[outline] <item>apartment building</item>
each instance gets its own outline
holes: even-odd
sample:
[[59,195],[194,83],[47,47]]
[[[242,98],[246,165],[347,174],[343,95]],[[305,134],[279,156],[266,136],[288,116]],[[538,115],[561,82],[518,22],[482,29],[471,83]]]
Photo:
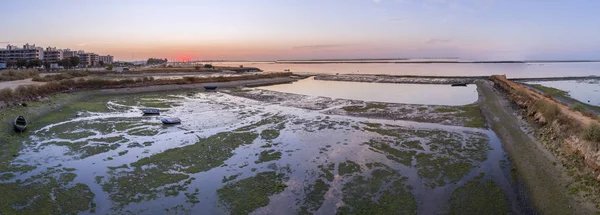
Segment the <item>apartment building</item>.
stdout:
[[60,60],[64,59],[63,56],[63,50],[59,49],[58,49],[55,47],[47,47],[45,51],[44,52],[44,58],[43,60],[52,64],[54,63],[58,63]]
[[59,61],[73,57],[80,57],[80,62],[79,66],[83,67],[98,66],[100,61],[104,62],[106,64],[113,63],[113,56],[109,55],[101,56],[94,53],[87,53],[83,50],[75,51],[68,49],[58,49],[55,47],[48,47],[45,49],[34,45],[26,44],[21,47],[14,46],[9,44],[5,49],[0,49],[0,68],[13,65],[19,59],[24,59],[28,61],[36,59],[48,62],[52,65],[57,66]]
[[15,62],[19,59],[24,59],[28,61],[36,59],[40,60],[44,60],[44,49],[40,47],[36,47],[35,44],[31,45],[26,43],[22,48],[8,44],[6,49],[0,49],[0,63],[7,64]]
[[113,63],[114,57],[110,55],[105,55],[107,56],[99,56],[99,60],[97,61],[102,62],[105,64],[111,64]]

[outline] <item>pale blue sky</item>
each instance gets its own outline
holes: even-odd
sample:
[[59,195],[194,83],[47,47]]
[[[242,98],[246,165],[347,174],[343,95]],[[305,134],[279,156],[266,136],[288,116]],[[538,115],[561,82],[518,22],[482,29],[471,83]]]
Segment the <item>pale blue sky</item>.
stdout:
[[112,54],[121,60],[140,59],[149,57],[205,59],[237,59],[260,60],[286,59],[430,57],[457,57],[469,59],[499,59],[503,60],[548,59],[600,59],[600,1],[590,0],[411,0],[204,0],[191,1],[115,0],[91,1],[59,0],[2,0],[0,4],[0,45],[5,46],[7,41],[17,46],[27,42],[43,46],[56,46],[60,48],[82,49],[103,54]]

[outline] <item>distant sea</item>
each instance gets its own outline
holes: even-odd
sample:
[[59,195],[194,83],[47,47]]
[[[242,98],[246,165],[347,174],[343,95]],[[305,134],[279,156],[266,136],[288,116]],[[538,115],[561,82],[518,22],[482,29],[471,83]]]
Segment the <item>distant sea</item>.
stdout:
[[382,62],[374,60],[365,61],[365,60],[324,61],[320,60],[318,61],[294,61],[246,62],[242,61],[230,62],[213,62],[214,65],[219,65],[236,66],[243,65],[249,67],[256,67],[268,72],[282,72],[289,69],[291,72],[302,73],[343,74],[376,74],[399,75],[447,76],[486,76],[496,74],[504,74],[509,78],[563,77],[580,76],[600,76],[600,62],[523,62],[501,63],[477,62],[479,63],[465,62],[454,63],[450,62],[433,62],[433,60],[423,60],[427,63],[417,61],[413,61],[397,60],[393,61],[387,60],[378,60]]

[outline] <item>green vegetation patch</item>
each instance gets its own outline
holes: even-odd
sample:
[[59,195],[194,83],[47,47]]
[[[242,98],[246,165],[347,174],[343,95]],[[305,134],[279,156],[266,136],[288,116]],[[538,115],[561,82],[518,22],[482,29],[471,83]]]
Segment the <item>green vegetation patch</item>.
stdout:
[[266,129],[262,131],[260,135],[262,139],[269,141],[270,140],[277,139],[275,138],[279,137],[280,133],[278,130],[270,129]]
[[450,199],[450,214],[462,215],[477,214],[509,214],[509,206],[507,198],[502,191],[499,186],[490,180],[483,182],[481,181],[480,177],[478,177],[466,183],[452,192]]
[[61,173],[61,169],[51,168],[49,170],[41,174],[33,176],[23,181],[19,181],[11,183],[0,183],[0,190],[2,190],[2,195],[0,195],[0,211],[4,214],[77,214],[81,212],[93,212],[95,205],[93,202],[94,194],[87,185],[79,183],[72,185],[72,182],[76,175],[72,173]]
[[178,183],[181,181],[189,178],[188,175],[177,173],[166,173],[157,168],[149,168],[145,169],[137,168],[132,171],[121,171],[117,173],[113,172],[110,178],[104,183],[102,185],[103,190],[110,193],[110,199],[117,203],[117,208],[122,207],[130,203],[154,200],[159,198],[159,195],[168,196],[174,196],[178,195],[180,191],[186,191],[185,186],[190,183],[193,178],[190,179],[181,185]]
[[344,161],[346,162],[339,163],[338,168],[338,172],[340,176],[348,175],[351,174],[361,172],[361,168],[360,165],[352,161],[348,160]]
[[416,155],[416,151],[410,150],[399,150],[389,145],[390,144],[383,141],[371,139],[370,141],[366,143],[368,145],[375,149],[374,151],[382,153],[386,155],[388,159],[390,159],[402,164],[406,166],[412,166],[413,157]]
[[277,160],[281,158],[282,153],[273,149],[269,150],[266,150],[261,152],[259,156],[259,159],[254,163],[261,163],[270,161]]
[[442,113],[448,113],[460,111],[454,108],[442,107],[439,108],[437,108],[433,111],[435,112]]
[[249,131],[258,127],[270,124],[277,124],[276,128],[279,129],[283,129],[284,127],[284,123],[287,117],[279,115],[274,115],[276,116],[269,116],[271,117],[266,116],[261,120],[256,123],[239,128],[234,131]]
[[228,177],[223,176],[222,183],[224,183],[235,180],[235,179],[241,175],[243,174],[241,173],[237,173],[239,174],[232,175]]
[[374,169],[370,177],[361,176],[357,176],[351,181],[344,184],[342,189],[343,195],[344,206],[338,208],[337,214],[417,214],[417,203],[410,191],[410,187],[403,184],[408,178],[400,175],[394,170],[386,166],[382,169]]
[[568,96],[568,92],[566,91],[550,87],[545,86],[538,84],[533,84],[530,86],[545,93],[549,94],[553,96]]
[[475,166],[467,160],[425,153],[420,153],[416,155],[417,162],[416,166],[418,169],[417,173],[421,178],[425,179],[424,184],[432,188],[439,186],[443,186],[449,183],[456,183],[466,175]]
[[472,104],[470,105],[466,105],[459,108],[463,111],[463,112],[456,114],[456,116],[468,118],[464,125],[465,127],[482,128],[487,128],[487,126],[485,118],[478,104]]
[[152,165],[164,170],[174,170],[189,173],[196,173],[208,170],[222,165],[224,161],[233,155],[232,151],[240,145],[251,144],[259,135],[255,133],[243,132],[223,132],[200,140],[194,144],[178,148],[169,149],[161,153],[156,154],[149,157],[143,158],[131,164],[134,167],[141,167],[145,165]]
[[381,103],[367,103],[366,105],[362,106],[346,106],[342,108],[344,110],[348,112],[363,112],[367,111],[371,109],[382,109],[384,110],[388,108],[389,107],[385,104]]
[[299,214],[312,214],[311,211],[313,212],[319,209],[323,203],[325,199],[325,194],[329,191],[330,185],[325,182],[321,179],[317,179],[314,183],[308,186],[305,190],[307,193],[303,201],[304,203],[300,210]]
[[267,206],[269,202],[269,197],[275,194],[281,193],[287,186],[283,182],[286,178],[283,173],[277,173],[273,171],[261,172],[252,177],[241,180],[235,183],[229,184],[217,190],[218,197],[223,205],[230,210],[229,214],[248,214],[261,207]]
[[322,174],[320,174],[320,177],[324,177],[325,178],[329,181],[333,181],[335,176],[333,173],[335,167],[335,163],[330,163],[332,164],[326,165],[328,166],[320,165],[318,167],[322,172]]

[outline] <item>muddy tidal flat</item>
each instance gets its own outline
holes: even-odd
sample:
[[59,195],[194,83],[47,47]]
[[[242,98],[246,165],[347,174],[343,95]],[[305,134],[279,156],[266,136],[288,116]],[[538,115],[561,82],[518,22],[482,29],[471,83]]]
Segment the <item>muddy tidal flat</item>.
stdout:
[[[474,113],[475,105],[457,106],[411,105],[365,102],[288,94],[256,89],[235,89],[222,92],[176,92],[94,97],[71,103],[34,121],[26,133],[8,137],[10,149],[0,157],[0,214],[7,214],[233,214],[521,214],[529,211],[511,173],[511,165],[495,133],[486,128],[483,116]],[[180,117],[183,124],[167,126],[160,123],[160,117]],[[142,108],[159,108],[161,116],[142,116]]]

